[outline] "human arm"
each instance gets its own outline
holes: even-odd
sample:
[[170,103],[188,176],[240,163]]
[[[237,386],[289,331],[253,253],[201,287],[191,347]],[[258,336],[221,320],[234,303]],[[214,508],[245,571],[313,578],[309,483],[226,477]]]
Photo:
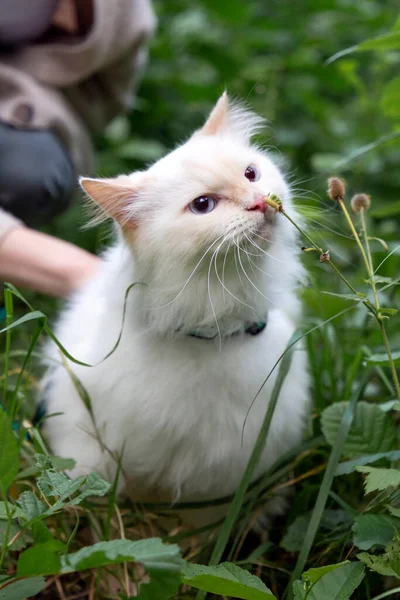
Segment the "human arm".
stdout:
[[[57,297],[66,297],[76,290],[94,275],[99,265],[100,260],[95,256],[69,243],[20,225],[16,221],[13,227],[10,221],[9,228],[0,240],[0,281],[6,281],[18,286],[25,287],[35,291]],[[4,213],[0,212],[0,231],[4,220]]]

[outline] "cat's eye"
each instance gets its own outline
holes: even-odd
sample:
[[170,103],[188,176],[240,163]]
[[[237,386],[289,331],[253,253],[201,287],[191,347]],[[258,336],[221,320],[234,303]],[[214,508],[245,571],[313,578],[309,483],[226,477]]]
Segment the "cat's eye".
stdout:
[[251,164],[246,168],[244,175],[251,182],[255,182],[259,180],[260,178],[260,173],[258,169],[255,165]]
[[194,199],[189,205],[189,210],[195,214],[206,214],[211,212],[215,207],[217,203],[214,197],[208,195],[204,195]]

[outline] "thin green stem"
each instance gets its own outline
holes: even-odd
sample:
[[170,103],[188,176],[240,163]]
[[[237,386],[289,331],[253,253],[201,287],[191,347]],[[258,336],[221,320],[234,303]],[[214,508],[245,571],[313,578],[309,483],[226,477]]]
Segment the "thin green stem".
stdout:
[[397,587],[382,593],[377,596],[376,596],[370,600],[383,600],[383,599],[395,594],[400,593],[400,587]]
[[344,203],[343,199],[339,199],[338,202],[345,216],[357,244],[358,245],[365,263],[368,274],[372,280],[373,274],[366,254],[364,249],[349,213]]
[[286,592],[289,599],[293,597],[292,585],[294,581],[298,579],[303,571],[316,536],[329,494],[339,460],[342,453],[343,447],[354,418],[357,403],[362,394],[367,382],[367,375],[364,371],[359,387],[348,404],[341,421],[336,439],[331,452],[313,511],[303,542],[296,565],[289,582]]
[[363,237],[365,242],[369,267],[369,274],[370,282],[374,297],[377,310],[379,311],[380,306],[379,299],[376,288],[374,277],[374,272],[371,252],[369,243],[367,230],[365,216],[365,210],[362,208],[360,211],[360,216],[362,228]]
[[[7,409],[6,403],[8,388],[9,357],[10,353],[11,345],[11,329],[7,329],[6,334],[5,350],[4,367],[3,392],[3,404]],[[10,326],[13,316],[13,301],[11,292],[6,288],[4,291],[4,298],[6,313],[6,328]]]
[[[316,250],[321,254],[325,251],[321,248],[310,238],[306,232],[302,230],[292,218],[282,209],[280,212],[288,219],[291,223],[312,246]],[[350,290],[356,295],[360,296],[359,292],[353,287],[351,283],[347,280],[336,266],[330,258],[327,262],[330,263],[329,264]]]
[[383,320],[378,318],[378,321],[382,336],[388,356],[391,368],[393,380],[395,386],[397,397],[400,401],[400,385],[395,364],[392,354],[389,342]]
[[[367,260],[369,267],[368,271],[370,280],[371,287],[373,292],[377,311],[379,311],[380,307],[379,299],[374,278],[374,272],[371,252],[369,242],[364,209],[361,209],[360,214],[363,235],[366,247],[367,255]],[[400,385],[395,364],[393,358],[384,323],[379,314],[378,313],[377,319],[388,356],[391,368],[393,380],[398,398],[400,401]]]

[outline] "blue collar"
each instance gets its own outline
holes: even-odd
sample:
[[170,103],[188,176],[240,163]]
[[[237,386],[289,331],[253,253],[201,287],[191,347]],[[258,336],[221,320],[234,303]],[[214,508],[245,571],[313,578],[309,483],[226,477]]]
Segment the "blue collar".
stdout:
[[[255,336],[259,334],[265,329],[267,324],[267,320],[263,321],[250,323],[245,326],[244,330],[239,330],[235,332],[229,334],[223,337],[232,337],[244,333],[253,336]],[[204,336],[197,332],[193,332],[186,335],[199,339],[206,340],[213,340],[219,337],[219,335],[217,332],[215,335],[208,337],[209,336]]]

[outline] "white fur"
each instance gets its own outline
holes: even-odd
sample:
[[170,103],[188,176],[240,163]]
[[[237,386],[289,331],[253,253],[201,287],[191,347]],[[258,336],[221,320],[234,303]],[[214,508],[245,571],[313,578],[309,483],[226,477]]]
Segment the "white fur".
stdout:
[[[45,433],[54,453],[76,459],[75,473],[96,470],[111,481],[115,475],[118,457],[122,453],[122,487],[136,500],[154,499],[183,500],[214,498],[232,493],[238,485],[255,442],[277,374],[277,368],[251,408],[241,444],[241,433],[246,414],[259,388],[289,341],[300,313],[295,287],[302,274],[294,227],[278,214],[247,211],[255,193],[279,195],[289,213],[294,215],[286,182],[271,158],[250,144],[251,129],[260,123],[252,114],[236,106],[228,109],[215,133],[197,132],[187,142],[143,172],[122,178],[122,185],[133,187],[124,209],[124,225],[115,245],[105,253],[99,274],[72,298],[60,318],[54,333],[75,358],[95,366],[85,367],[69,362],[66,370],[54,345],[48,347],[50,369],[44,380],[48,413],[63,412],[45,421]],[[298,348],[278,402],[267,444],[256,475],[267,469],[280,455],[301,441],[309,392],[305,352]],[[206,215],[195,215],[186,208],[193,199],[210,191],[222,197],[214,211]],[[96,427],[78,393],[68,370],[72,371],[90,395]],[[267,329],[255,337],[241,332],[245,323],[263,320],[268,313]],[[142,282],[129,291],[122,337],[116,350],[104,361],[119,336],[126,289],[134,282]],[[260,180],[251,184],[243,175],[249,163],[256,164],[262,174]],[[211,341],[189,336],[192,331],[217,338]],[[125,228],[126,221],[137,223],[136,228]],[[244,235],[252,237],[254,245],[249,244]],[[239,252],[233,241],[245,248]]]

